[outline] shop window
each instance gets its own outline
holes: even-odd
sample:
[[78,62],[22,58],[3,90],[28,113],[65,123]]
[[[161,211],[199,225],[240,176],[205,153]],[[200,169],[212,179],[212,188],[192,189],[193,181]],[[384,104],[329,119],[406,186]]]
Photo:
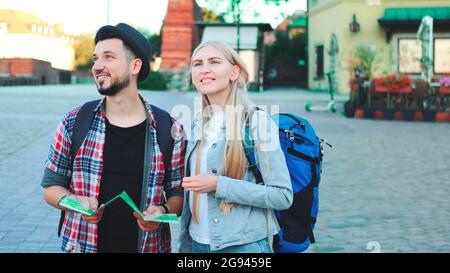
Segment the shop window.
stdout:
[[436,38],[434,41],[434,73],[439,74],[445,74],[450,73],[450,38]]
[[421,42],[416,39],[408,38],[398,39],[398,71],[401,73],[421,73],[421,63],[422,53]]

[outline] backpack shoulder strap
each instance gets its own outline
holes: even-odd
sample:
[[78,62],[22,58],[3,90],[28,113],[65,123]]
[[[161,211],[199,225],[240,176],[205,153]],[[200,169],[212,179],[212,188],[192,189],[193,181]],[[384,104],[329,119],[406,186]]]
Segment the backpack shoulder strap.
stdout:
[[248,113],[249,117],[248,118],[244,129],[243,146],[246,157],[249,164],[249,168],[253,173],[256,179],[256,183],[258,184],[262,184],[263,183],[263,179],[261,174],[257,165],[256,159],[254,151],[254,142],[251,137],[251,129],[250,122],[253,116],[254,112],[259,110],[261,109],[257,107],[253,107]]
[[174,141],[171,134],[171,130],[173,122],[172,123],[172,118],[169,113],[153,105],[151,105],[157,126],[157,141],[163,155],[165,170],[164,179],[164,183],[170,181],[170,172],[168,171],[170,168],[172,156],[174,145]]
[[[72,132],[70,153],[71,163],[70,165],[72,169],[75,156],[77,152],[84,140],[90,128],[95,113],[94,111],[100,100],[93,100],[95,101],[90,101],[82,105],[79,111],[76,116]],[[59,222],[57,235],[60,237],[63,223],[65,215],[65,211],[61,211],[60,221]]]
[[77,114],[73,128],[72,138],[71,139],[72,143],[71,148],[71,154],[72,166],[76,154],[78,150],[81,146],[90,128],[95,113],[94,111],[100,100],[95,100],[86,103],[82,106]]

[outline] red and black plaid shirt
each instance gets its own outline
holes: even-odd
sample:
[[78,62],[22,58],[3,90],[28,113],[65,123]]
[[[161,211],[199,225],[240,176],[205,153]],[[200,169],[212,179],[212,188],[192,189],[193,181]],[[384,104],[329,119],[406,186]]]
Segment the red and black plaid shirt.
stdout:
[[[91,128],[87,135],[85,140],[75,156],[72,168],[70,153],[72,131],[76,116],[80,108],[70,111],[59,124],[51,146],[48,158],[46,162],[46,167],[56,173],[71,178],[69,191],[77,195],[99,197],[100,185],[103,163],[103,153],[106,127],[105,122],[106,117],[103,108],[103,99],[97,107]],[[142,98],[149,115],[150,127],[153,143],[145,143],[149,147],[153,147],[152,158],[145,154],[145,160],[151,160],[148,180],[146,181],[147,188],[142,189],[145,193],[145,207],[139,209],[144,210],[151,205],[160,205],[163,201],[163,191],[182,190],[181,183],[184,171],[185,142],[182,125],[173,118],[172,136],[175,140],[170,169],[171,181],[164,186],[163,181],[165,170],[163,160],[163,156],[158,145],[155,120],[149,104]],[[62,251],[67,252],[97,252],[97,235],[98,229],[97,224],[91,224],[82,220],[81,214],[74,212],[66,212],[62,231]],[[144,232],[140,243],[142,253],[166,253],[171,252],[171,240],[169,224],[161,224],[159,228],[152,232]]]

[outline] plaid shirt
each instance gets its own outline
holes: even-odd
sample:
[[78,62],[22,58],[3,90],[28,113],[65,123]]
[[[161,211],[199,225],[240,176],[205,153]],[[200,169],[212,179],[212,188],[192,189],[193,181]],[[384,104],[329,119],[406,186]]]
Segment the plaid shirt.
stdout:
[[[106,118],[103,105],[104,98],[97,107],[91,128],[88,133],[84,142],[76,154],[72,169],[70,155],[71,137],[75,119],[80,107],[68,113],[59,124],[51,146],[48,158],[46,162],[46,167],[55,173],[71,178],[69,191],[77,195],[99,197],[100,185],[103,163],[103,154],[106,128],[105,123]],[[143,211],[151,205],[158,205],[164,202],[163,192],[181,190],[181,180],[184,175],[185,140],[181,124],[173,118],[172,134],[174,138],[174,148],[170,167],[171,177],[171,182],[163,186],[164,170],[163,156],[157,142],[156,124],[149,104],[141,97],[148,112],[148,120],[151,120],[150,127],[151,138],[153,143],[148,143],[148,135],[145,143],[146,147],[153,147],[152,158],[145,154],[145,160],[150,160],[147,181],[144,181],[147,186],[142,189],[145,193],[144,207],[139,208]],[[80,213],[70,211],[65,214],[62,232],[62,245],[61,249],[65,252],[97,252],[98,224],[91,224],[83,221]],[[169,224],[161,224],[157,230],[150,232],[140,232],[140,251],[146,253],[166,253],[171,252],[171,238]]]

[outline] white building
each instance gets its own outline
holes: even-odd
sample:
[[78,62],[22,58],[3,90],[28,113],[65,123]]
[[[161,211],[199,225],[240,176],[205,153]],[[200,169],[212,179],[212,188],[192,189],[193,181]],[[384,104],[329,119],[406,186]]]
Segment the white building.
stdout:
[[65,70],[73,70],[75,65],[74,63],[75,59],[74,42],[74,37],[69,35],[64,34],[64,28],[62,24],[50,25],[45,21],[31,14],[17,11],[0,9],[0,58],[30,58],[50,62],[53,68]]
[[[239,53],[246,64],[249,71],[249,82],[258,83],[258,72],[264,69],[264,49],[263,42],[264,32],[273,30],[269,23],[241,23],[239,33]],[[237,26],[233,23],[209,23],[197,22],[196,25],[203,29],[203,33],[201,42],[212,41],[218,41],[226,43],[235,49],[237,49],[238,35]]]

